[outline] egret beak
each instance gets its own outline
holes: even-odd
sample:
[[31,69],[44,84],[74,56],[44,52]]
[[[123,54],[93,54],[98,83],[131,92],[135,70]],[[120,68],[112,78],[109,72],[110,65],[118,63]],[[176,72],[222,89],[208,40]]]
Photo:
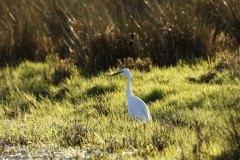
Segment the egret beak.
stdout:
[[112,76],[117,75],[122,73],[122,71],[120,71],[115,73],[114,73],[109,76]]

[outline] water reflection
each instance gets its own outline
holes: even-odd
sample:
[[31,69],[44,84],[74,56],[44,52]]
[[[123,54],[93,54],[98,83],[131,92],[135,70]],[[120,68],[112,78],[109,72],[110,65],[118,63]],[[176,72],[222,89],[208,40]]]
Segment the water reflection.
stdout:
[[0,159],[21,159],[25,160],[36,159],[40,160],[51,159],[58,160],[63,159],[68,160],[77,159],[81,160],[92,159],[130,159],[130,156],[134,153],[132,152],[124,152],[117,154],[110,154],[103,151],[99,149],[89,151],[88,149],[84,150],[69,148],[61,150],[55,147],[51,146],[50,147],[45,145],[31,146],[13,146],[0,144],[1,148],[0,149]]

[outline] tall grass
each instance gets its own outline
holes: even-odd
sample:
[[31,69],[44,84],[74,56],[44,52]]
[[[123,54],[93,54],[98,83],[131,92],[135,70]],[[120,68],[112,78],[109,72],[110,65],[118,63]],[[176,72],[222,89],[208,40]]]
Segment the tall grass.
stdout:
[[[37,63],[27,62],[23,63],[16,68],[8,67],[1,71],[0,78],[1,87],[0,92],[1,101],[0,114],[1,121],[0,128],[0,139],[4,145],[24,145],[32,149],[40,144],[46,147],[62,149],[72,147],[75,151],[84,150],[94,158],[98,149],[102,153],[100,156],[105,159],[112,154],[119,157],[130,157],[124,153],[130,153],[132,157],[139,157],[173,159],[235,159],[239,157],[240,147],[239,141],[240,127],[239,107],[240,102],[239,77],[228,70],[215,70],[216,64],[199,60],[197,65],[187,65],[181,62],[175,67],[151,68],[150,72],[141,72],[137,70],[132,70],[133,80],[132,85],[133,93],[141,98],[148,104],[153,120],[152,122],[146,124],[131,120],[127,112],[125,92],[126,78],[121,76],[115,77],[109,77],[111,71],[103,72],[94,77],[84,77],[79,74],[63,79],[56,85],[54,81],[45,80],[45,72],[50,66],[45,63]],[[215,76],[208,76],[210,72],[215,73]]]
[[11,64],[18,64],[19,61],[26,59],[34,61],[44,61],[47,55],[52,54],[58,54],[61,59],[70,57],[73,62],[83,70],[92,72],[97,71],[106,70],[111,66],[117,66],[118,62],[130,57],[135,61],[139,59],[145,63],[144,58],[150,58],[152,64],[161,66],[166,65],[176,64],[179,59],[191,59],[192,57],[215,58],[217,52],[228,50],[231,53],[236,51],[240,42],[239,29],[240,4],[233,0],[220,1],[196,0],[189,1],[185,0],[177,1],[166,0],[142,1],[133,0],[129,1],[114,1],[106,0],[101,2],[94,0],[75,0],[67,2],[62,0],[58,1],[12,1],[1,0],[1,21],[0,25],[1,29],[0,52],[0,65]]

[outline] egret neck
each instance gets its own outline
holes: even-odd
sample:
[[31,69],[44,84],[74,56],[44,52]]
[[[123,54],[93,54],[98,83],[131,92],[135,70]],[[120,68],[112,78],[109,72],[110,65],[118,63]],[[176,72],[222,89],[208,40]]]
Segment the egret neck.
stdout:
[[131,78],[132,78],[130,73],[125,76],[127,76],[127,80],[126,93],[127,99],[130,100],[128,99],[132,96],[131,85]]

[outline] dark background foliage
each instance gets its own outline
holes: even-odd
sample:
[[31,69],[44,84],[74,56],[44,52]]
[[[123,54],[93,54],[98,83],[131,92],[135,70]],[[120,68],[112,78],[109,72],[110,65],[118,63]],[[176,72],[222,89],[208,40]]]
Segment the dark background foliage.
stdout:
[[[89,72],[95,72],[105,70],[113,66],[124,66],[127,58],[132,62],[132,67],[139,66],[148,68],[151,64],[160,66],[165,65],[174,65],[180,59],[186,60],[197,57],[212,59],[216,58],[217,54],[227,50],[230,53],[239,53],[238,49],[240,41],[240,3],[234,0],[227,0],[223,1],[215,0],[210,1],[206,0],[182,0],[178,1],[164,0],[113,0],[102,0],[100,5],[98,0],[75,0],[69,1],[61,0],[57,1],[51,0],[24,0],[20,1],[6,0],[0,0],[0,66],[11,65],[16,65],[23,60],[40,61],[45,61],[49,55],[57,56],[61,59],[70,58],[72,62],[84,71]],[[142,65],[136,64],[140,62],[144,63]]]

